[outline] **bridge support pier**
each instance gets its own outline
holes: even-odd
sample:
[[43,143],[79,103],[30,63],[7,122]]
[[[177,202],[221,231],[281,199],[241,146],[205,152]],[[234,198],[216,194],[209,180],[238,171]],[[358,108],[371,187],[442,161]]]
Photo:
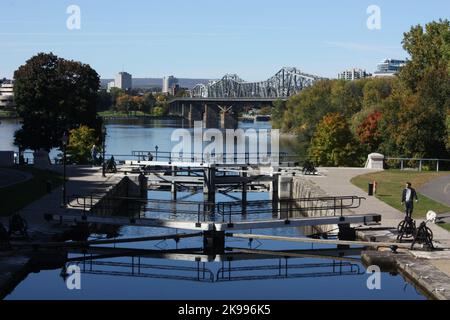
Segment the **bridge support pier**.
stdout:
[[197,109],[193,103],[189,104],[189,110],[187,114],[188,115],[187,118],[192,125],[195,121],[201,121],[202,119],[202,115],[201,111],[198,110],[198,107]]
[[186,106],[183,102],[181,105],[181,116],[185,119],[187,119],[189,115],[188,116],[188,111]]
[[208,104],[204,104],[203,121],[205,128],[213,128],[217,127],[217,123],[218,117],[217,113],[218,113],[215,107]]
[[236,128],[237,124],[237,122],[232,112],[233,106],[222,106],[218,105],[219,110],[220,114],[220,127],[223,128],[228,129],[232,129]]

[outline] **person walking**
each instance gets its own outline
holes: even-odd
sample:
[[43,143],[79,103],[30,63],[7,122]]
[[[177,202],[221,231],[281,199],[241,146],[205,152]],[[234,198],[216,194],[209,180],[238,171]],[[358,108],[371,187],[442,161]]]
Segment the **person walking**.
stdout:
[[417,201],[418,203],[418,197],[415,189],[411,187],[413,185],[409,182],[407,182],[406,187],[403,191],[402,198],[402,205],[405,205],[405,212],[407,217],[412,218],[412,216],[414,208],[414,199],[416,203]]

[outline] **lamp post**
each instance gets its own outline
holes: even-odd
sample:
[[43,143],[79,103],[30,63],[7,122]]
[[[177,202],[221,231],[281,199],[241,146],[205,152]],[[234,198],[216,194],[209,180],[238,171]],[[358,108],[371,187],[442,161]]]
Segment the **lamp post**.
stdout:
[[68,137],[66,132],[64,132],[63,136],[61,139],[63,147],[63,180],[62,195],[62,199],[61,206],[64,207],[66,206],[66,153],[67,147]]
[[106,177],[105,158],[105,153],[106,141],[106,137],[107,131],[106,133],[106,128],[103,123],[102,126],[102,176],[105,177]]
[[159,148],[156,144],[155,148],[156,154],[155,159],[156,157],[156,161],[158,161],[158,150]]

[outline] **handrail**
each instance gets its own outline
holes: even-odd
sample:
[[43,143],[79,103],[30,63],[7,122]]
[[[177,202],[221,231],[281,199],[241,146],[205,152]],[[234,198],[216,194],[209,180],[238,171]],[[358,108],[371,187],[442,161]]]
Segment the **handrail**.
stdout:
[[[332,210],[334,216],[344,217],[344,210],[360,208],[362,201],[367,198],[356,196],[339,196],[331,197],[326,197],[303,198],[289,199],[281,199],[277,201],[269,200],[246,201],[245,204],[241,201],[221,202],[217,203],[211,202],[187,201],[182,201],[159,199],[147,199],[128,197],[108,197],[108,200],[112,200],[131,201],[146,204],[147,209],[157,211],[178,214],[197,216],[197,223],[215,221],[216,215],[221,217],[223,223],[227,222],[232,224],[235,216],[242,216],[264,214],[269,212],[274,213],[286,212],[291,213],[301,213],[313,211],[328,211]],[[68,197],[68,206],[75,208],[83,208],[84,215],[95,206],[94,200],[101,200],[103,197],[96,195],[91,195],[87,196],[74,196]],[[192,206],[195,208],[179,208],[180,204],[182,206]],[[166,205],[162,209],[159,205]],[[283,218],[278,216],[278,220]]]
[[[336,216],[338,210],[341,217],[344,215],[344,210],[360,208],[362,200],[366,200],[366,198],[357,196],[336,196],[334,197],[320,197],[308,198],[286,199],[281,199],[275,203],[273,200],[253,201],[248,201],[243,204],[242,201],[224,202],[217,203],[217,213],[222,216],[223,223],[228,216],[228,222],[232,224],[232,216],[240,215],[257,214],[267,213],[268,211],[275,212],[282,212],[288,210],[289,213],[297,212],[301,213],[311,211],[333,210],[333,216]],[[282,204],[287,205],[287,209],[282,207]],[[346,199],[347,200],[352,202],[345,203]],[[245,214],[242,207],[245,206]],[[274,203],[277,208],[274,208]],[[269,206],[272,208],[267,208]]]

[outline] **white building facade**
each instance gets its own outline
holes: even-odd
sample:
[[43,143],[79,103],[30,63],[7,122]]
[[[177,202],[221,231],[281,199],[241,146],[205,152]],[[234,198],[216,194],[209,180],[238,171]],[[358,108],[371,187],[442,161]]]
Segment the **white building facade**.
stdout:
[[353,68],[344,71],[338,74],[338,79],[349,80],[351,81],[361,79],[366,78],[371,76],[371,74],[367,73],[366,70],[361,69],[357,68]]
[[405,60],[389,59],[385,59],[377,65],[377,69],[374,73],[374,77],[378,77],[393,76],[398,73],[403,66],[405,66],[406,62]]
[[167,76],[163,78],[162,83],[162,93],[167,94],[168,94],[171,92],[171,88],[174,88],[177,83],[178,83],[178,79],[173,76]]
[[14,87],[13,82],[7,82],[9,83],[4,83],[0,84],[0,109],[14,108],[15,107],[14,98]]
[[121,72],[117,74],[117,75],[114,82],[114,87],[127,91],[132,89],[132,75],[126,72]]

